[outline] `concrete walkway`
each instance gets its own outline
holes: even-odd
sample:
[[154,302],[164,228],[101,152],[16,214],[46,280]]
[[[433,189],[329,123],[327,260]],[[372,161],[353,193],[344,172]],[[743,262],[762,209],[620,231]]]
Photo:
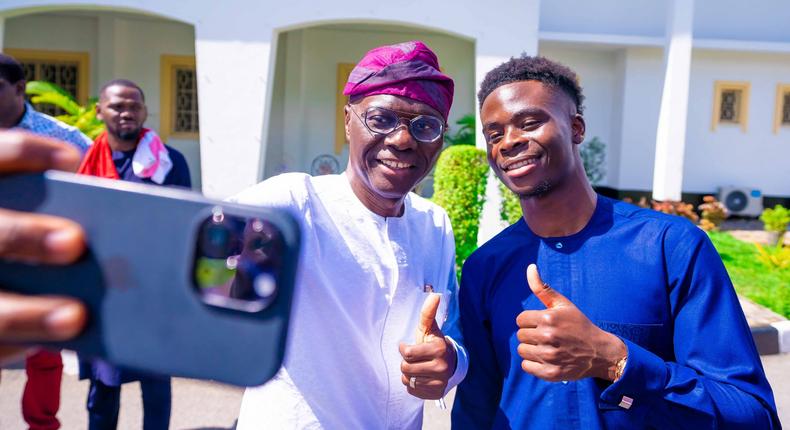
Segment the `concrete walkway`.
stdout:
[[[238,388],[215,383],[176,378],[173,385],[173,412],[170,426],[174,430],[209,430],[232,429],[237,416],[243,391]],[[7,430],[25,429],[25,424],[21,416],[19,402],[25,379],[24,369],[3,369],[0,384],[0,429]],[[75,375],[64,374],[61,405],[59,416],[63,429],[87,429],[87,419],[84,406],[88,385],[86,381],[78,381]],[[790,386],[784,382],[790,380],[790,354],[762,356],[762,361],[773,389],[779,411],[780,421],[790,426]],[[139,383],[125,384],[122,393],[122,407],[119,420],[118,430],[141,430],[142,416]],[[431,402],[426,402],[424,428],[430,430],[444,430],[450,428],[450,411],[454,393],[447,397],[448,410],[440,410]]]

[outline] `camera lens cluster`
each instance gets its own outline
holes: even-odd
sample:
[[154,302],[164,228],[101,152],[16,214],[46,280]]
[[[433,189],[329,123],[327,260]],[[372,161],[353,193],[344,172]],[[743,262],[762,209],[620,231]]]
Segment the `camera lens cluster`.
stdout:
[[219,208],[215,208],[212,215],[202,222],[199,229],[195,268],[195,277],[197,288],[207,303],[215,306],[253,311],[265,309],[276,299],[278,274],[281,268],[284,244],[280,231],[271,223],[261,218],[248,218],[225,214]]

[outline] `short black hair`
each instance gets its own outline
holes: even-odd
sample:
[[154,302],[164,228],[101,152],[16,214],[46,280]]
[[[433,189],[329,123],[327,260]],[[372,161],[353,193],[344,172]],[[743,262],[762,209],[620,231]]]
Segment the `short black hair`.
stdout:
[[10,83],[14,84],[24,79],[24,70],[21,64],[14,58],[5,54],[0,53],[0,78],[4,79]]
[[127,79],[119,79],[121,78],[108,81],[101,86],[99,93],[100,99],[106,90],[106,89],[112,86],[121,86],[136,89],[141,95],[143,102],[145,101],[145,96],[143,91],[139,85],[132,81]]
[[549,86],[560,89],[568,95],[575,104],[576,109],[579,114],[583,113],[583,106],[584,96],[578,82],[578,78],[575,72],[566,66],[541,56],[530,56],[523,54],[519,57],[513,57],[508,61],[503,63],[487,73],[478,92],[478,100],[481,107],[485,99],[500,86],[515,82],[533,80],[541,82]]

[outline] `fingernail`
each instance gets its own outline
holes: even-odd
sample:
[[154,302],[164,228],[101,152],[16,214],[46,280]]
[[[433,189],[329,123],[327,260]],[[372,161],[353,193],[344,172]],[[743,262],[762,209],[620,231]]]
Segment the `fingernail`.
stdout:
[[47,334],[57,339],[63,339],[71,337],[77,334],[82,327],[84,313],[81,305],[74,303],[70,303],[59,306],[54,310],[47,314],[45,318],[45,326]]
[[80,161],[79,155],[77,155],[72,149],[59,149],[53,153],[52,160],[53,168],[60,170],[74,172],[78,169]]
[[58,228],[47,233],[44,240],[44,244],[48,252],[52,254],[52,258],[58,262],[67,262],[71,260],[75,252],[75,248],[79,248],[79,235],[74,229],[68,228]]

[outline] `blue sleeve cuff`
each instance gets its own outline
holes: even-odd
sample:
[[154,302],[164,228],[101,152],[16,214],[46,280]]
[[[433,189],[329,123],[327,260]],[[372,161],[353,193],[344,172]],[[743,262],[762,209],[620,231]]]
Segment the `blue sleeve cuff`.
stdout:
[[662,398],[669,375],[669,371],[665,362],[659,357],[638,345],[621,337],[627,348],[627,360],[624,371],[619,380],[613,383],[602,392],[600,398],[602,402],[611,407],[627,409],[638,408],[649,404],[657,398]]
[[446,388],[444,394],[445,395],[453,388],[459,384],[465,377],[467,373],[469,364],[469,360],[467,352],[464,347],[459,344],[452,338],[445,335],[445,339],[449,340],[453,347],[456,353],[456,367],[455,371],[449,380]]

